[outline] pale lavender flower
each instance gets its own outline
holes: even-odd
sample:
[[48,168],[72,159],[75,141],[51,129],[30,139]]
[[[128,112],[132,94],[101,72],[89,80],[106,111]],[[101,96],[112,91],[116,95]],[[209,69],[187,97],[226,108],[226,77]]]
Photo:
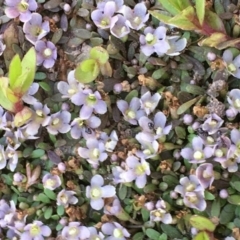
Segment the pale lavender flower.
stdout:
[[115,148],[118,142],[118,138],[117,134],[115,130],[113,130],[110,135],[109,137],[105,132],[102,132],[99,138],[103,140],[105,144],[105,148],[107,152],[113,152],[113,151]]
[[38,6],[36,0],[5,0],[5,3],[7,7],[5,9],[5,14],[10,18],[15,18],[19,16],[19,18],[21,22],[25,22],[31,19],[31,12],[36,10]]
[[165,27],[161,26],[156,29],[156,30],[151,27],[149,27],[145,28],[144,33],[144,35],[140,35],[140,37],[141,51],[147,56],[149,56],[153,54],[153,53],[157,53],[159,56],[163,56],[170,48],[170,46],[166,38],[166,33],[167,29]]
[[106,160],[108,156],[106,152],[105,151],[105,147],[103,142],[93,138],[89,138],[88,140],[87,138],[86,144],[87,148],[78,147],[78,152],[81,157],[86,159],[93,167],[97,168],[99,164],[99,161],[102,162]]
[[225,161],[226,159],[227,161],[227,155],[229,148],[230,150],[231,144],[231,140],[227,137],[223,135],[223,136],[220,137],[217,141],[216,145],[214,147],[214,156],[213,154],[214,158],[213,157],[214,161],[221,162]]
[[61,185],[61,180],[59,176],[50,174],[51,173],[48,173],[44,175],[42,179],[43,185],[43,187],[51,190],[55,190],[57,188]]
[[56,113],[51,115],[52,116],[48,116],[44,122],[43,126],[47,126],[47,129],[50,134],[56,135],[59,133],[57,132],[63,133],[67,133],[71,128],[70,124],[69,123],[71,119],[71,115],[69,112],[65,111],[60,111]]
[[126,19],[121,15],[119,14],[113,17],[112,17],[110,26],[110,30],[111,34],[118,38],[122,38],[129,34],[130,32],[130,30],[126,22]]
[[200,192],[186,192],[186,193],[183,198],[183,203],[184,201],[185,206],[196,209],[200,211],[204,211],[205,210],[207,206],[206,202],[204,198],[204,195]]
[[17,213],[16,211],[16,207],[14,201],[10,201],[10,204],[8,204],[5,200],[1,199],[0,202],[0,227],[3,228],[4,228],[10,225],[13,225],[14,221],[16,218]]
[[108,205],[104,205],[104,214],[111,215],[115,215],[119,214],[122,210],[121,204],[119,199],[115,196],[113,202],[112,201],[111,206]]
[[210,163],[204,163],[197,167],[196,171],[196,175],[202,187],[205,189],[211,186],[214,180],[214,176],[213,165]]
[[135,137],[141,145],[141,150],[139,150],[136,152],[136,156],[146,159],[155,157],[158,153],[159,145],[159,143],[155,140],[151,142],[145,140],[147,139],[142,138],[140,138],[144,136],[143,134],[137,134]]
[[97,117],[92,115],[87,119],[76,118],[72,121],[71,125],[71,129],[70,133],[73,139],[80,139],[81,135],[82,136],[86,139],[90,138],[95,136],[95,132],[91,129],[94,129],[100,126],[101,122],[101,120]]
[[40,14],[36,13],[32,13],[31,15],[31,19],[29,21],[25,22],[23,26],[23,30],[28,41],[29,41],[33,44],[34,44],[39,40],[46,36],[50,29],[49,23],[46,19],[43,23],[42,21],[42,17]]
[[156,138],[157,139],[161,138],[167,135],[171,131],[172,127],[172,125],[171,124],[166,126],[167,119],[165,115],[161,112],[157,112],[154,116],[154,120],[153,121],[148,118],[145,116],[141,117],[139,120],[139,125],[143,130],[144,131],[137,134],[139,139],[142,139],[149,142],[153,142]]
[[10,239],[17,239],[20,235],[21,237],[22,232],[24,232],[24,228],[26,225],[26,217],[27,217],[26,215],[22,221],[17,221],[16,219],[13,223],[13,225],[10,225],[6,226],[10,229],[7,232],[7,237]]
[[240,110],[240,89],[232,89],[228,94],[227,100],[231,107],[237,111],[239,114]]
[[204,190],[204,189],[201,185],[199,180],[196,175],[191,175],[188,177],[184,177],[180,179],[180,184],[182,185],[177,185],[174,190],[174,191],[179,193],[183,196],[188,192],[199,192],[203,194]]
[[99,9],[95,10],[91,13],[91,17],[96,26],[101,29],[106,29],[110,28],[112,18],[116,10],[116,6],[115,2],[111,1],[107,1],[109,2],[106,2],[102,10]]
[[9,145],[8,145],[5,152],[7,160],[8,160],[8,164],[9,168],[12,172],[16,169],[18,162],[19,157],[18,156],[18,152],[16,151],[16,147],[12,147]]
[[168,224],[172,223],[172,219],[173,221],[171,214],[166,212],[166,210],[162,208],[158,208],[158,209],[150,211],[150,221],[157,222],[163,222],[164,224]]
[[231,107],[230,108],[226,110],[226,117],[231,121],[233,121],[237,115],[238,113],[238,112],[235,108]]
[[107,2],[111,2],[110,1],[115,3],[116,5],[116,10],[122,9],[120,8],[123,6],[124,2],[123,0],[102,0],[98,2],[97,5],[97,9],[101,10],[103,11],[105,6]]
[[101,175],[96,175],[92,177],[91,182],[91,186],[87,186],[86,189],[86,197],[91,199],[90,202],[91,207],[96,210],[99,210],[103,208],[104,206],[104,202],[103,198],[107,198],[115,196],[116,192],[116,190],[114,186],[109,185],[103,186],[104,185],[104,181]]
[[85,89],[79,93],[76,98],[77,105],[79,106],[83,105],[80,111],[80,117],[83,119],[87,119],[91,116],[93,112],[100,114],[103,114],[107,112],[107,106],[105,101],[103,101],[101,96],[99,92],[95,90],[94,94],[91,89]]
[[57,196],[57,205],[60,206],[68,207],[70,203],[71,204],[76,204],[78,201],[77,197],[74,196],[74,194],[77,194],[73,191],[69,191],[64,189],[60,191]]
[[240,151],[240,131],[237,129],[233,129],[232,131],[231,129],[230,137],[231,135],[231,140],[236,146]]
[[7,132],[8,128],[7,127],[9,119],[11,122],[13,119],[12,115],[8,112],[4,112],[6,111],[0,106],[0,129],[2,130],[6,130]]
[[88,229],[90,233],[90,238],[89,236],[88,240],[103,240],[104,238],[104,234],[103,236],[102,232],[98,232],[96,228],[94,227],[88,227]]
[[57,58],[57,50],[55,45],[50,41],[44,42],[46,41],[39,40],[35,43],[35,47],[37,55],[37,65],[43,65],[46,69],[53,67]]
[[135,179],[135,183],[138,188],[144,188],[147,182],[147,175],[150,175],[150,167],[148,162],[144,159],[143,158],[139,160],[137,157],[133,156],[129,156],[126,160],[126,164],[128,169],[127,171],[120,174],[120,178],[126,179],[124,180],[127,182],[131,182]]
[[[120,166],[115,166],[112,168],[113,180],[113,181],[115,184],[128,182],[128,180],[127,182],[125,178],[124,180],[124,176],[125,172]],[[135,179],[133,177],[133,179],[131,181]],[[123,177],[122,175],[123,173]]]
[[194,137],[192,141],[192,148],[186,147],[188,148],[183,148],[181,151],[181,156],[186,159],[191,163],[202,163],[206,161],[206,159],[210,158],[213,154],[213,150],[211,147],[207,146],[204,147],[204,142],[201,137],[197,137],[199,136],[195,137]]
[[130,233],[123,227],[118,223],[116,222],[112,222],[114,223],[104,223],[101,228],[102,232],[106,235],[108,235],[109,236],[104,239],[106,240],[125,240],[130,237]]
[[70,240],[84,240],[89,239],[90,235],[90,232],[88,228],[84,226],[81,226],[81,223],[77,222],[70,222],[67,227],[66,225],[62,230],[61,236],[65,239]]
[[33,135],[37,134],[37,133],[39,129],[42,124],[44,125],[47,120],[48,114],[50,113],[50,109],[48,108],[46,104],[43,107],[42,103],[38,102],[33,104],[33,107],[35,111],[33,111],[33,115],[30,122],[26,125],[26,132],[29,134]]
[[238,170],[238,163],[240,163],[240,153],[238,149],[235,145],[231,145],[227,152],[227,156],[225,157],[214,158],[215,161],[220,163],[223,168],[228,170],[230,172],[237,172]]
[[170,47],[165,54],[171,56],[175,56],[179,55],[182,50],[184,50],[187,44],[187,39],[185,38],[180,38],[180,36],[167,36],[167,40],[166,40],[168,43]]
[[204,131],[208,132],[209,135],[215,134],[217,132],[224,122],[224,120],[220,118],[217,114],[214,113],[210,115],[201,126],[203,130]]
[[29,240],[44,239],[44,237],[47,237],[51,235],[51,229],[46,225],[45,225],[40,221],[35,220],[33,223],[27,224],[24,228],[24,232],[22,233],[21,234],[20,240],[24,240],[28,239]]
[[37,93],[39,88],[39,84],[34,82],[30,87],[27,93],[22,96],[22,100],[26,103],[30,105],[32,105],[38,102],[38,100],[31,95],[33,95]]
[[5,168],[7,163],[6,158],[5,149],[4,151],[4,146],[2,145],[0,145],[0,169],[4,169]]
[[75,70],[73,70],[68,73],[67,82],[63,81],[60,81],[57,86],[58,89],[61,94],[63,94],[62,98],[69,98],[73,104],[78,105],[78,94],[83,90],[84,86],[84,85],[80,83],[76,80],[74,76],[75,72]]
[[137,4],[136,4],[133,10],[129,7],[125,5],[123,5],[123,6],[118,12],[123,14],[123,15],[126,19],[126,24],[131,28],[136,30],[140,30],[141,28],[145,26],[145,22],[149,19],[149,14],[147,13],[147,9],[144,2],[142,2]]
[[146,113],[148,115],[154,111],[158,104],[161,98],[161,95],[158,93],[153,94],[153,96],[151,96],[151,93],[149,91],[142,95],[142,97],[140,99],[141,108],[144,109],[144,110]]
[[223,52],[223,59],[227,64],[227,68],[228,72],[237,78],[240,78],[240,55],[239,55],[234,58],[233,54],[231,50],[228,49]]
[[0,56],[1,56],[6,48],[6,45],[4,44],[3,43],[0,39]]
[[117,106],[122,113],[124,117],[124,120],[128,122],[133,125],[137,125],[137,120],[141,117],[145,115],[143,110],[140,109],[140,99],[136,97],[133,97],[129,105],[128,102],[123,100],[118,100],[117,102]]

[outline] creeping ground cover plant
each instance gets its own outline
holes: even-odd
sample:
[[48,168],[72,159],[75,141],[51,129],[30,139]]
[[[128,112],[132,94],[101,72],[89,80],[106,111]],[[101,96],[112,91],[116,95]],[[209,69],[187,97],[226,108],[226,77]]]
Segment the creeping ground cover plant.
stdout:
[[240,43],[240,3],[235,0],[154,0],[148,1],[94,0],[2,0],[0,4],[0,239],[7,240],[209,240],[235,240],[240,239]]

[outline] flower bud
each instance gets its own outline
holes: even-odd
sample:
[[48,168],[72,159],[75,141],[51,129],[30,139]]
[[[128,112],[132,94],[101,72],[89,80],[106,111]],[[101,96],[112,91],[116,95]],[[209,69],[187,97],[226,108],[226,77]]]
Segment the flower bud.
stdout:
[[168,184],[164,182],[161,182],[159,185],[160,190],[164,191],[167,190],[168,186]]
[[229,121],[233,121],[238,113],[234,108],[230,108],[226,110],[226,115]]
[[122,83],[117,83],[113,86],[113,90],[115,94],[120,94],[122,92],[123,88],[121,84]]
[[208,52],[207,57],[208,60],[210,61],[214,61],[216,58],[216,54],[212,52]]
[[193,122],[193,116],[190,114],[186,114],[183,116],[183,120],[184,124],[189,125]]
[[58,170],[63,173],[66,171],[66,165],[62,162],[61,161],[58,165]]
[[228,197],[228,191],[225,189],[221,189],[223,190],[220,190],[219,194],[220,198],[225,199]]
[[59,221],[59,222],[62,226],[66,226],[68,223],[68,218],[66,217],[62,217]]
[[63,9],[65,12],[69,12],[71,10],[71,6],[70,5],[66,3],[65,5],[64,3]]
[[145,206],[147,210],[152,211],[154,208],[155,207],[153,202],[148,202],[143,205]]
[[170,193],[170,197],[173,199],[177,199],[178,197],[178,193],[174,191],[171,191]]
[[200,127],[200,123],[198,122],[194,122],[192,125],[193,130],[195,131]]
[[63,110],[68,111],[70,110],[70,108],[69,104],[64,102],[63,104],[62,102],[61,109],[61,110],[65,111]]
[[19,203],[19,208],[23,210],[30,208],[28,207],[30,206],[26,203],[22,202]]

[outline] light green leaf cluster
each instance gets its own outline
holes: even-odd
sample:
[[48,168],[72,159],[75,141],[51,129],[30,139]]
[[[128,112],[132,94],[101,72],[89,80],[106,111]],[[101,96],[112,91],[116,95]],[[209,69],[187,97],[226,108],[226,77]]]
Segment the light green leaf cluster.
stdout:
[[36,68],[36,53],[34,48],[32,47],[26,54],[22,60],[22,62],[18,54],[14,56],[10,64],[8,78],[4,77],[0,77],[0,102],[1,106],[7,110],[11,111],[15,113],[22,110],[23,106],[21,98],[28,90],[33,82],[35,74]]
[[89,59],[87,59],[81,62],[77,67],[75,73],[75,77],[79,82],[84,83],[89,83],[95,80],[101,72],[103,75],[110,76],[112,75],[112,69],[108,61],[109,57],[108,52],[103,48],[99,46],[95,47],[93,47],[90,51],[90,55]]

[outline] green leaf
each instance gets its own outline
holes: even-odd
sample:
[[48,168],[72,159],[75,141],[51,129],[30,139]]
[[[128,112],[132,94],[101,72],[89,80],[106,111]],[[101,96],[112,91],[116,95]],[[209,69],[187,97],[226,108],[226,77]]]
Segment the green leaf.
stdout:
[[175,130],[177,137],[181,139],[185,139],[186,137],[186,132],[185,128],[178,126],[177,127],[176,125]]
[[141,211],[143,221],[146,222],[149,220],[150,213],[149,210],[145,209],[147,208],[142,208]]
[[228,37],[228,36],[223,33],[217,32],[210,35],[210,36],[204,39],[199,42],[198,43],[199,46],[203,46],[216,47],[220,45],[218,44],[220,44],[227,41]]
[[64,207],[60,205],[60,206],[57,207],[57,213],[60,217],[61,216],[65,213],[65,211]]
[[207,0],[195,0],[196,4],[196,10],[198,18],[199,21],[201,25],[203,24],[205,13],[205,6],[206,2],[205,1]]
[[132,91],[128,93],[128,94],[125,98],[125,102],[126,100],[129,104],[131,101],[134,97],[138,97],[138,91],[136,90],[132,90]]
[[233,182],[231,186],[239,192],[240,192],[240,181],[237,181]]
[[99,74],[100,73],[100,69],[96,61],[97,60],[92,59],[88,59],[81,62],[78,66],[75,71],[75,77],[79,82],[84,83],[89,83],[95,80]]
[[39,82],[40,87],[44,90],[48,92],[52,89],[51,88],[48,83],[44,82]]
[[21,60],[18,54],[16,54],[11,61],[10,65],[9,66],[9,73],[8,75],[9,79],[9,83],[11,89],[14,85],[17,79],[21,74],[22,73]]
[[158,240],[160,236],[160,233],[153,229],[147,229],[146,231],[146,235],[152,240]]
[[214,231],[216,227],[209,219],[202,216],[194,215],[190,217],[189,221],[192,227],[193,227],[199,230],[209,230],[207,231],[213,232]]
[[90,51],[90,58],[93,59],[97,60],[99,64],[104,64],[108,61],[109,57],[108,52],[103,48],[99,46],[95,46],[97,47],[93,47]]
[[207,34],[205,35],[209,35],[215,32],[221,32],[225,34],[226,34],[226,31],[223,23],[220,17],[215,13],[207,9],[205,9],[205,16],[204,21],[207,26],[208,26],[205,31],[204,27],[202,30],[206,32]]
[[30,156],[32,158],[38,158],[42,157],[45,153],[46,152],[42,149],[37,149],[35,150],[34,150]]
[[164,8],[170,13],[173,15],[177,15],[177,14],[181,13],[181,11],[190,5],[189,1],[183,0],[167,0],[169,1],[163,0],[159,0],[159,1]]
[[215,198],[215,196],[211,193],[207,191],[205,191],[204,194],[206,200],[214,200]]
[[140,232],[136,233],[133,237],[132,240],[140,240],[144,239],[144,233]]
[[22,69],[21,75],[17,77],[17,78],[12,85],[11,88],[15,92],[21,93],[21,95],[24,95],[28,90],[32,84],[32,83],[34,79],[36,68],[36,53],[34,47],[32,47],[25,55],[22,60],[21,65],[21,71]]
[[153,11],[149,10],[148,12],[155,18],[162,22],[166,24],[168,24],[168,23],[171,18],[171,17],[160,13],[156,11]]
[[35,75],[35,79],[38,80],[43,80],[47,78],[47,77],[46,73],[42,72],[37,72]]
[[183,114],[185,112],[200,99],[199,98],[198,96],[197,98],[195,98],[189,101],[184,103],[178,108],[177,113],[179,115]]
[[236,205],[240,205],[240,195],[232,195],[227,198],[227,199],[229,203]]
[[37,197],[36,201],[39,201],[45,203],[50,203],[50,199],[43,193],[40,193]]
[[118,195],[121,200],[124,200],[126,198],[128,189],[126,185],[122,184],[121,184],[118,190]]
[[167,69],[165,68],[161,68],[156,70],[155,70],[152,75],[153,78],[155,79],[159,79],[165,74]]
[[193,239],[194,240],[211,240],[211,239],[207,233],[203,231],[199,232]]
[[211,208],[211,216],[214,217],[214,216],[217,217],[219,216],[221,207],[220,202],[220,201],[221,200],[218,199],[214,200],[214,201]]
[[159,240],[167,240],[168,239],[166,234],[164,233],[160,235],[162,236],[159,237]]
[[60,224],[57,224],[56,229],[56,231],[58,231],[62,230],[64,226]]
[[185,9],[179,14],[172,18],[168,21],[168,24],[175,25],[173,26],[178,27],[184,30],[196,30],[200,29],[193,23],[195,19],[195,11],[193,7],[191,6],[190,6]]
[[183,236],[182,235],[180,231],[175,227],[168,224],[161,224],[161,228],[163,232],[167,234],[168,237],[172,239],[176,238],[178,239],[182,239]]
[[53,211],[52,207],[48,207],[44,212],[44,218],[46,219],[50,219],[52,215]]
[[51,190],[46,188],[45,187],[44,192],[48,198],[52,200],[56,200],[56,196],[57,198],[56,194],[57,193],[55,193]]

